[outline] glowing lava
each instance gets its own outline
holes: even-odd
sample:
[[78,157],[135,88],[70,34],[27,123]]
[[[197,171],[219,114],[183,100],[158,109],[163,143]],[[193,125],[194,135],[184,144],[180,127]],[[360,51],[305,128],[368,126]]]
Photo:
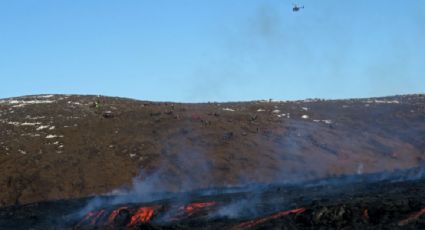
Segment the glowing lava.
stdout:
[[129,227],[133,226],[139,222],[144,223],[149,222],[152,217],[154,213],[155,209],[154,207],[142,207],[137,210],[137,212],[131,217],[131,221],[128,225],[128,227]]
[[78,226],[90,220],[90,222],[88,222],[92,225],[95,225],[101,217],[105,214],[105,210],[101,209],[103,210],[89,212],[81,221],[77,226]]
[[161,206],[154,206],[152,207],[141,207],[137,209],[135,208],[121,207],[111,211],[110,213],[104,209],[97,211],[92,211],[85,215],[83,219],[75,226],[78,227],[82,225],[87,225],[87,224],[95,226],[101,226],[113,224],[115,220],[122,210],[127,210],[130,216],[130,221],[126,227],[131,227],[139,223],[144,223],[149,222],[152,218],[156,209]]
[[115,220],[116,216],[118,215],[120,211],[125,210],[128,208],[126,207],[120,207],[120,208],[113,210],[108,219],[108,222],[111,223]]
[[177,209],[175,209],[174,215],[171,216],[167,218],[167,221],[178,221],[191,216],[194,214],[199,212],[216,205],[217,203],[213,201],[209,202],[197,202],[191,203],[183,206],[177,207],[173,207]]
[[425,208],[422,208],[421,210],[413,214],[407,218],[403,220],[398,223],[399,226],[403,226],[408,224],[414,221],[420,217],[425,214]]
[[98,220],[105,214],[105,210],[100,210],[93,218],[93,219],[90,224],[95,225]]
[[307,210],[304,208],[297,208],[299,209],[295,209],[279,212],[270,216],[264,217],[256,220],[252,220],[245,222],[244,222],[233,227],[233,229],[245,229],[253,227],[259,224],[261,224],[265,222],[291,214],[299,214],[304,212]]
[[217,203],[215,202],[202,202],[198,203],[192,203],[185,206],[181,208],[188,216],[190,216],[197,211],[198,211],[207,207],[213,206]]

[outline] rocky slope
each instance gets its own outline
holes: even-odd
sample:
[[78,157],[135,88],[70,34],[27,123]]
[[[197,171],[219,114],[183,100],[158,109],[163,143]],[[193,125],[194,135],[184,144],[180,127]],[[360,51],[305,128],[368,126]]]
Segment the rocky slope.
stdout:
[[177,191],[257,182],[264,183],[312,179],[345,174],[357,174],[407,168],[422,165],[425,160],[425,95],[410,95],[379,98],[344,100],[310,100],[286,102],[260,101],[233,103],[214,103],[194,104],[160,103],[99,96],[55,95],[39,95],[0,100],[0,206],[66,198],[75,198],[110,192],[117,188],[131,188],[133,178],[138,177],[143,189]]

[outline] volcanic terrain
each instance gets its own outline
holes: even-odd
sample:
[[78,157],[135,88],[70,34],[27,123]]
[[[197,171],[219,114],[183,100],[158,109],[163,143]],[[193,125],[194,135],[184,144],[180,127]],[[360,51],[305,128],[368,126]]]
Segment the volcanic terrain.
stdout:
[[425,180],[423,179],[424,167],[405,170],[398,170],[394,172],[344,176],[321,180],[305,182],[299,184],[261,185],[219,189],[198,190],[188,193],[158,195],[156,199],[134,202],[127,196],[109,196],[81,199],[73,199],[43,202],[0,208],[0,226],[4,229],[73,229],[77,230],[112,229],[142,230],[219,229],[239,230],[250,229],[423,229],[425,225]]
[[[312,99],[300,101],[253,101],[249,102],[186,104],[167,102],[152,102],[101,96],[55,95],[37,95],[0,100],[0,206],[20,205],[35,202],[76,198],[141,189],[150,192],[176,192],[253,184],[291,183],[346,175],[370,173],[410,168],[423,165],[425,161],[425,95],[413,95],[347,100],[328,100]],[[297,209],[289,215],[297,215],[305,210]],[[289,209],[300,208],[289,205]]]

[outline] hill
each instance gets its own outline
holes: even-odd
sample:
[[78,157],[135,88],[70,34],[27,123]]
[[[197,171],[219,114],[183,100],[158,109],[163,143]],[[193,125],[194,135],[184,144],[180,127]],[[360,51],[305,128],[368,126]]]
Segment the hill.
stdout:
[[68,95],[37,95],[0,100],[0,205],[21,204],[38,201],[82,197],[110,192],[117,188],[156,191],[184,191],[194,189],[254,183],[272,183],[316,179],[346,174],[358,174],[409,168],[423,164],[425,160],[425,95],[410,95],[376,98],[343,100],[265,101],[190,104],[141,101],[115,97]]

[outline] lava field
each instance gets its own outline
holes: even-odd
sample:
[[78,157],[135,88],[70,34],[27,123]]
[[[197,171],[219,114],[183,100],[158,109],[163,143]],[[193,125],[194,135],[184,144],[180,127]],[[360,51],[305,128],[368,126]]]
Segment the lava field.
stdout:
[[103,197],[43,202],[17,206],[11,206],[0,209],[0,226],[4,229],[236,229],[423,229],[425,225],[425,180],[422,176],[425,168],[416,168],[388,173],[337,177],[332,179],[311,181],[309,183],[281,185],[252,185],[244,187],[202,190],[186,193],[158,195],[158,199],[142,202],[125,202],[126,197]]

